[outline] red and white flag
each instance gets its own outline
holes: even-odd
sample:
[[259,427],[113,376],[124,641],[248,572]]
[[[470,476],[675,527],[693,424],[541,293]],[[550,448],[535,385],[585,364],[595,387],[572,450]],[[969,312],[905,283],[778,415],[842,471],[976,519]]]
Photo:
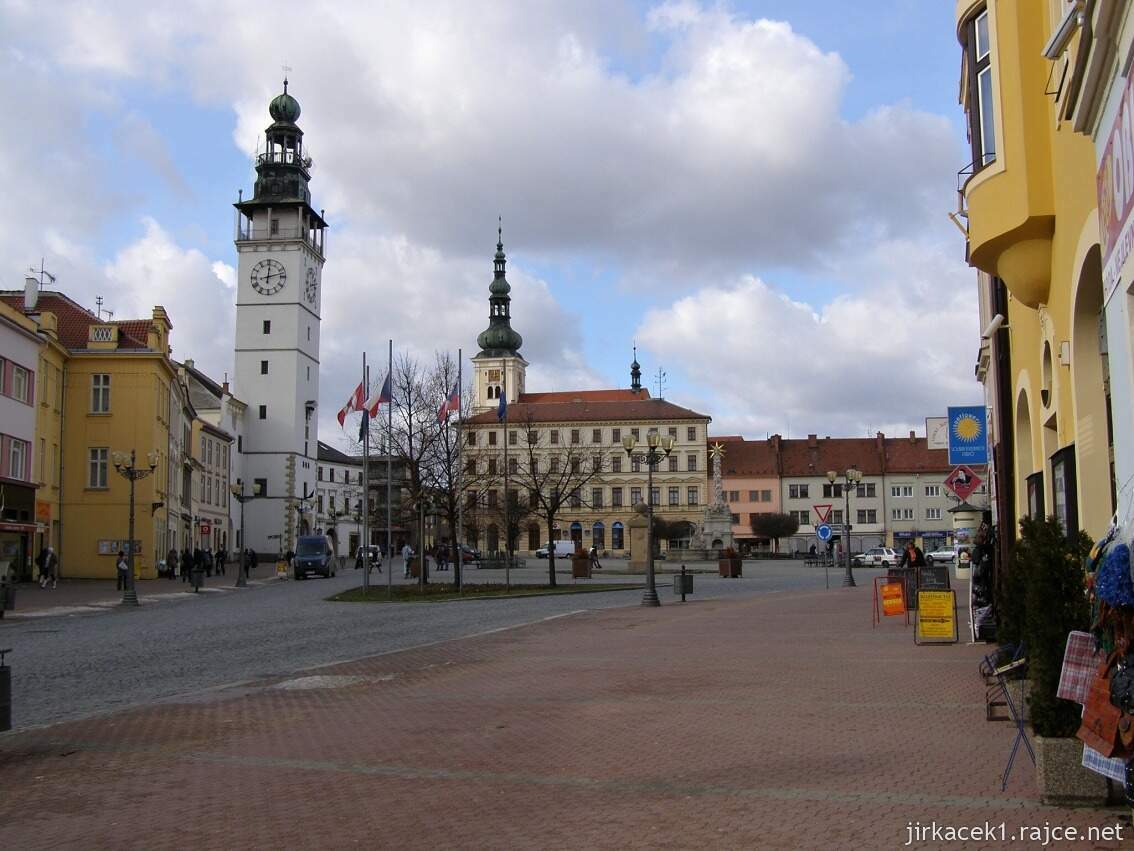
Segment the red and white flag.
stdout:
[[441,423],[445,422],[449,414],[455,412],[459,413],[460,405],[460,393],[459,383],[454,385],[449,395],[442,403],[437,413],[437,421]]
[[365,398],[365,390],[362,382],[360,382],[347,401],[343,408],[338,412],[337,417],[341,428],[345,428],[345,419],[348,413],[355,411],[362,411]]

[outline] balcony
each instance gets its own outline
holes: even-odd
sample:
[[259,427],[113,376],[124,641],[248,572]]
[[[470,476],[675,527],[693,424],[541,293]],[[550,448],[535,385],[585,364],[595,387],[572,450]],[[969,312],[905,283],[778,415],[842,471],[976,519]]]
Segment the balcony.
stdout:
[[298,165],[308,174],[313,167],[313,161],[310,156],[297,154],[295,151],[271,151],[258,154],[256,160],[257,167],[270,164]]

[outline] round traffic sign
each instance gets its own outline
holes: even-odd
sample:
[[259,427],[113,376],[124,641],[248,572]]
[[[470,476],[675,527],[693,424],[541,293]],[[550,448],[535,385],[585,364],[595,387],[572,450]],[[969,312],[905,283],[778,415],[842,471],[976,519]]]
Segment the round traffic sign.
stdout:
[[832,536],[832,532],[831,527],[827,524],[821,524],[816,529],[816,535],[820,540],[825,542],[830,540]]

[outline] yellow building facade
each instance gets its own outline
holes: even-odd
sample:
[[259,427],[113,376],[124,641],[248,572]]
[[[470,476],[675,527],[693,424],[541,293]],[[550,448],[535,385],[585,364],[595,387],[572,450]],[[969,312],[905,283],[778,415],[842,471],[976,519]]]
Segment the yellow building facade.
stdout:
[[1076,61],[1077,35],[1063,36],[1067,3],[1032,0],[957,0],[955,14],[962,55],[961,103],[968,117],[973,161],[960,172],[958,221],[967,231],[967,259],[980,271],[986,317],[978,375],[986,364],[1000,363],[1000,384],[988,401],[992,410],[997,517],[1005,540],[1013,539],[1019,516],[1055,514],[1069,531],[1083,529],[1095,537],[1105,530],[1114,509],[1113,440],[1109,424],[1106,358],[1098,346],[1102,290],[1099,220],[1095,188],[1095,152],[1092,142],[1072,127],[1068,114],[1082,80],[1081,64]]

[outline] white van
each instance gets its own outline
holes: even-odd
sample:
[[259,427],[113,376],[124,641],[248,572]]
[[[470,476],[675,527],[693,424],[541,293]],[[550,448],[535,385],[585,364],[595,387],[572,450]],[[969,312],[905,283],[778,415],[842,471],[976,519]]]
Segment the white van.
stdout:
[[535,557],[542,559],[548,558],[549,551],[554,545],[554,553],[556,558],[567,558],[574,554],[575,550],[575,542],[569,539],[565,540],[559,540],[550,542],[543,547],[535,551]]

